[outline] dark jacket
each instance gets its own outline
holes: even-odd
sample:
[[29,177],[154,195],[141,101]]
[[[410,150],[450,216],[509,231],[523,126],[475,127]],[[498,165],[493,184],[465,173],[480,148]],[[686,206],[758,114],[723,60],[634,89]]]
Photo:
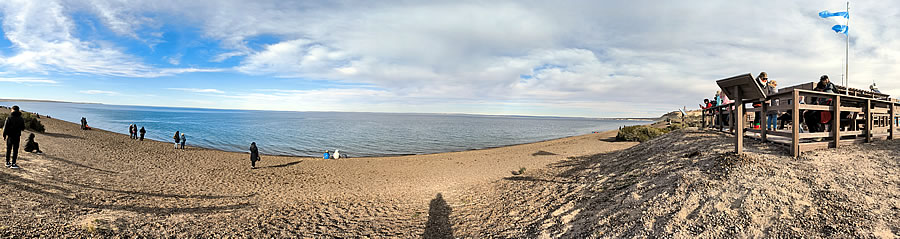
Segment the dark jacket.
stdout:
[[250,160],[253,161],[259,161],[259,155],[258,148],[255,146],[257,145],[251,145],[250,150]]
[[144,135],[146,132],[146,130],[142,127],[139,132],[140,132],[141,135]]
[[814,90],[819,91],[831,93],[835,93],[835,88],[833,83],[829,82],[827,84],[820,81]]
[[35,150],[39,150],[39,148],[38,143],[34,141],[34,138],[33,133],[26,141],[26,143],[24,149],[27,152],[31,152]]
[[3,132],[3,136],[12,137],[20,137],[22,132],[25,128],[25,123],[22,117],[22,112],[16,111],[10,114],[7,118],[4,124]]

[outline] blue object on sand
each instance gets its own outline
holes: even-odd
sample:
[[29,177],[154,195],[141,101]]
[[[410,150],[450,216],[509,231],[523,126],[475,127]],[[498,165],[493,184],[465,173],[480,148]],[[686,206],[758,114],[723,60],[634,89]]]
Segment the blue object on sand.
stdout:
[[329,153],[327,152],[325,152],[323,156],[324,156],[324,159],[329,159],[330,157]]

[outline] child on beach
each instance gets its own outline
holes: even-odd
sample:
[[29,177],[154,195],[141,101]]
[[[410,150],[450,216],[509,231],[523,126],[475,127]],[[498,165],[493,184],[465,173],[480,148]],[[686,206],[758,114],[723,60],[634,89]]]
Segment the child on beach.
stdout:
[[145,133],[146,133],[146,131],[144,127],[141,127],[140,132],[139,130],[140,134],[140,141],[143,141]]
[[326,150],[323,155],[323,158],[326,159],[330,159],[330,155],[328,150]]
[[181,136],[181,144],[180,146],[183,151],[185,148],[186,137],[184,133],[182,133]]
[[250,148],[250,154],[251,168],[254,169],[256,168],[255,165],[256,162],[261,160],[260,159],[258,149],[255,142],[252,142]]
[[42,154],[42,152],[39,148],[39,144],[34,140],[35,136],[32,132],[26,141],[26,143],[24,149],[27,152],[32,152],[38,154]]
[[180,134],[179,136],[180,132],[178,131],[176,131],[174,136],[173,138],[175,142],[174,147],[176,149],[178,149],[179,144],[180,140]]

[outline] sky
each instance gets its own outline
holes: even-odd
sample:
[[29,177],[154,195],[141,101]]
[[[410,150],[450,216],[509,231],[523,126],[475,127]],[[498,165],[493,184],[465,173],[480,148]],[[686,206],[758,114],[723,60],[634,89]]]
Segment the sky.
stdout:
[[[655,117],[682,107],[695,108],[705,98],[711,98],[717,89],[716,80],[736,75],[764,71],[782,87],[815,81],[825,73],[835,82],[840,82],[847,38],[830,30],[837,21],[819,18],[818,11],[845,11],[845,1],[528,1],[357,1],[215,0],[58,1],[0,0],[0,98],[52,100],[128,105],[303,111],[403,112],[598,117]],[[890,1],[870,1],[851,4],[850,41],[850,87],[866,88],[875,81],[883,92],[900,96],[900,26],[900,7]]]

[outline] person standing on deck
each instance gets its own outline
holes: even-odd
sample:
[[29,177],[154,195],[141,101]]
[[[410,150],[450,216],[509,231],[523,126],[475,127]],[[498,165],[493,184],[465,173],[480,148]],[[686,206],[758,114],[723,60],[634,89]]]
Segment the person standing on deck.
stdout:
[[146,133],[146,131],[144,127],[141,127],[140,131],[139,129],[140,135],[140,141],[143,141],[145,133]]
[[9,115],[4,123],[4,126],[2,134],[7,146],[6,155],[6,167],[15,169],[20,167],[16,163],[20,142],[20,137],[22,132],[25,128],[25,123],[18,106],[13,106]]
[[835,89],[834,84],[830,82],[829,77],[826,75],[821,75],[820,80],[817,84],[815,89],[813,90],[829,93],[835,93],[834,91]]
[[184,133],[182,133],[181,136],[181,144],[180,146],[183,151],[185,148],[186,137]]
[[258,161],[260,161],[260,158],[257,146],[255,142],[252,142],[250,146],[250,153],[251,169],[255,169],[255,163]]
[[[761,72],[756,79],[761,89],[765,92],[768,84],[768,80],[767,73],[765,72]],[[761,119],[763,118],[761,117],[762,113],[758,111],[754,113],[754,124],[760,125],[762,123]],[[756,108],[762,107],[760,103],[754,103],[752,106]]]
[[[777,121],[778,115],[778,110],[769,110],[766,112],[767,116],[767,125],[766,123],[767,130],[776,130]],[[767,91],[767,95],[773,95],[778,93],[776,89],[777,85],[777,81],[771,80],[773,81],[769,81],[766,89]],[[776,100],[772,100],[768,106],[776,106]]]
[[178,131],[176,131],[174,136],[173,137],[175,143],[174,144],[174,148],[177,149],[178,149],[179,144],[180,140],[180,132]]

